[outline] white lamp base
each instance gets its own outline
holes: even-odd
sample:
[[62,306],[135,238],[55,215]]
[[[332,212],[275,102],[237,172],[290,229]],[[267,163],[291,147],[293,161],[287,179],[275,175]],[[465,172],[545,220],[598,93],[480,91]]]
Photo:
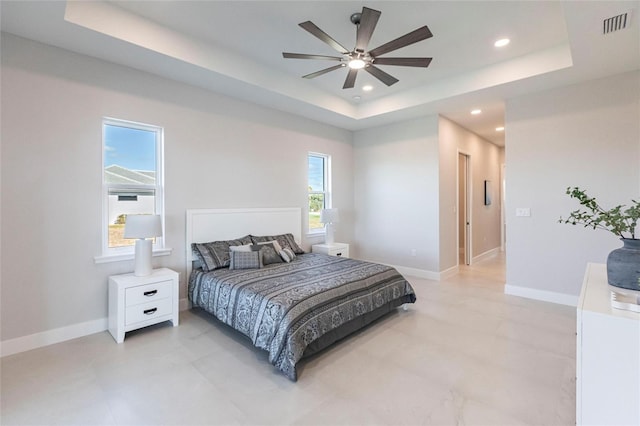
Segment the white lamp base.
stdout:
[[135,261],[134,276],[147,276],[151,274],[152,270],[152,266],[151,262],[152,256],[152,247],[153,241],[150,239],[137,239],[135,245]]
[[335,243],[334,242],[334,228],[332,224],[328,222],[325,226],[326,235],[325,238],[325,243],[330,245]]

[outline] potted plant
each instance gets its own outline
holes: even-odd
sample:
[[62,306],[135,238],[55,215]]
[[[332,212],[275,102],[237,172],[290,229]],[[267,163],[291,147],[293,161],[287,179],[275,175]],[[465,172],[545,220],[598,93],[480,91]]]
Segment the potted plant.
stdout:
[[636,230],[640,216],[640,202],[633,200],[631,207],[619,205],[607,210],[601,207],[594,198],[588,196],[585,191],[577,187],[569,187],[566,192],[571,198],[575,198],[584,209],[579,209],[572,212],[566,219],[560,218],[559,222],[574,225],[580,224],[595,229],[602,229],[610,232],[619,237],[623,242],[623,247],[614,250],[607,256],[607,269],[608,281],[610,285],[633,290],[640,290],[640,239],[636,238]]

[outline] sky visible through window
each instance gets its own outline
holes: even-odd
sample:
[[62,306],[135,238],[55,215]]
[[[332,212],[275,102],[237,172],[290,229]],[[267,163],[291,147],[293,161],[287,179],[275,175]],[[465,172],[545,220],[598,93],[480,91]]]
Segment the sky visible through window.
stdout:
[[156,171],[156,160],[155,156],[156,140],[156,133],[152,131],[129,128],[105,124],[105,167],[116,164],[131,170]]
[[309,155],[309,180],[308,184],[312,191],[324,191],[324,157],[313,156]]

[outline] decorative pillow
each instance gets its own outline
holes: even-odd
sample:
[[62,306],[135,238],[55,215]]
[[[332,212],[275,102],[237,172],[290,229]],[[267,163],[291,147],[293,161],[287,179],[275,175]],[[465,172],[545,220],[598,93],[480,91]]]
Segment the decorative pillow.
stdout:
[[263,267],[263,258],[262,251],[230,251],[229,254],[230,260],[229,269],[233,270],[250,269],[258,269]]
[[288,247],[296,254],[302,254],[306,253],[299,247],[291,233],[287,233],[289,234],[284,234],[272,236],[251,236],[252,240],[255,244],[262,242],[267,242],[271,240],[276,240],[283,249]]
[[258,247],[258,252],[262,253],[263,259],[263,265],[267,265],[275,263],[282,263],[283,261],[276,250],[274,244],[268,243],[260,243],[262,244],[257,244],[253,247]]
[[280,256],[284,261],[288,263],[292,261],[296,256],[290,248],[286,248],[284,249],[283,249],[279,252]]
[[252,242],[250,236],[247,236],[234,240],[208,242],[208,243],[192,243],[192,249],[202,263],[202,267],[205,272],[213,271],[213,270],[229,266],[230,258],[229,259],[230,246],[239,246],[253,243]]
[[252,249],[253,245],[251,244],[244,244],[246,245],[232,246],[229,247],[230,251],[234,252],[237,251],[244,252],[248,252],[253,251]]
[[277,251],[275,252],[279,252],[283,249],[282,248],[278,242],[277,240],[271,240],[269,241],[255,243],[258,245],[271,244],[272,244],[274,249]]

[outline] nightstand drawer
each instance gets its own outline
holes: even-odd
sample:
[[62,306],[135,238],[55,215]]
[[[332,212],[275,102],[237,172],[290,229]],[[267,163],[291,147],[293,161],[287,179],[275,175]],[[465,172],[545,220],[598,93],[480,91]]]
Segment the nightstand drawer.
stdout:
[[127,307],[125,314],[125,327],[139,322],[151,320],[155,318],[167,315],[171,315],[173,313],[172,306],[172,298],[166,298],[154,301],[147,303]]
[[312,245],[312,252],[326,254],[332,256],[342,257],[349,258],[349,244],[343,243],[334,243],[332,244],[320,244]]
[[173,282],[172,280],[167,280],[145,285],[128,288],[125,291],[125,305],[127,307],[171,297],[172,296]]

